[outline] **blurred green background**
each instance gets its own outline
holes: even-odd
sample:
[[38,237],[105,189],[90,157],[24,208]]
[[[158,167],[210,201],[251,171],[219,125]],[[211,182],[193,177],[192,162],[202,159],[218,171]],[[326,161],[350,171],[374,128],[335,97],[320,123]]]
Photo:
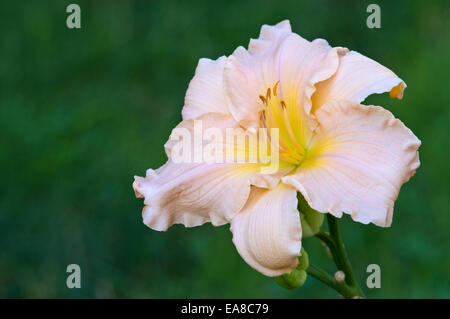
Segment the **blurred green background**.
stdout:
[[[157,168],[166,161],[163,146],[172,128],[180,121],[184,95],[199,58],[229,55],[239,45],[247,46],[250,37],[257,37],[261,24],[273,24],[288,18],[295,32],[308,39],[325,38],[334,46],[344,46],[358,51],[384,64],[404,79],[408,86],[402,101],[390,100],[387,94],[370,97],[366,102],[385,106],[410,127],[423,142],[420,152],[422,165],[413,179],[403,187],[396,205],[392,228],[385,229],[358,224],[345,217],[342,223],[343,234],[357,276],[364,285],[367,264],[380,264],[382,273],[382,289],[363,288],[368,297],[396,298],[450,298],[449,218],[450,210],[449,142],[450,1],[227,1],[75,1],[81,6],[82,28],[78,30],[66,28],[66,6],[74,1],[2,1],[0,5],[0,188],[0,297],[120,298],[269,297],[301,298],[306,297],[337,297],[336,292],[311,277],[300,290],[287,291],[277,286],[274,281],[254,271],[240,258],[232,243],[228,225],[216,228],[209,225],[188,229],[177,225],[162,233],[150,230],[141,221],[142,200],[135,198],[132,188],[133,175],[145,175],[146,168]],[[333,272],[332,264],[317,239],[305,239],[304,244],[313,262]],[[66,288],[66,267],[74,262],[82,268],[82,289]],[[371,2],[381,6],[382,29],[368,29],[366,7]]]

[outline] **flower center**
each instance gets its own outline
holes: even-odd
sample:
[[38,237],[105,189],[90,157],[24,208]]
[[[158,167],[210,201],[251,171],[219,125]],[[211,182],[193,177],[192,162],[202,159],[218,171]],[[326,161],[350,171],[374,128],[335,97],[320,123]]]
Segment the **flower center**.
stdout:
[[261,127],[265,128],[272,145],[275,143],[271,140],[270,133],[270,129],[275,128],[279,128],[279,135],[278,148],[280,159],[295,165],[299,165],[305,157],[305,146],[302,142],[302,136],[300,128],[296,125],[296,117],[298,117],[298,113],[296,109],[296,105],[287,105],[285,101],[277,94],[277,87],[279,82],[277,82],[273,88],[274,89],[268,88],[265,96],[260,94],[259,98],[261,99],[263,107],[260,111],[260,123]]

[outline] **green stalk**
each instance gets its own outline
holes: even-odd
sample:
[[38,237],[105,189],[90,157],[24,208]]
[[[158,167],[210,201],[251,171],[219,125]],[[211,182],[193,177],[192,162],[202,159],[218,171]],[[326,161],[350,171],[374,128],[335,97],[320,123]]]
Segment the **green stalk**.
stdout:
[[346,252],[342,239],[339,228],[338,219],[331,215],[332,214],[327,214],[327,219],[329,227],[330,234],[334,241],[335,245],[336,252],[339,257],[340,262],[342,269],[341,269],[345,274],[345,280],[350,286],[354,287],[360,296],[362,296],[362,294],[355,277],[353,271],[352,267]]
[[335,278],[323,270],[316,266],[312,264],[310,264],[306,271],[310,275],[334,289],[346,298],[351,298],[355,297],[355,290],[350,287],[344,282],[337,282]]
[[325,283],[339,292],[346,298],[359,297],[364,297],[359,287],[355,277],[343,243],[339,228],[338,219],[330,214],[327,214],[327,218],[330,234],[320,231],[315,235],[329,247],[335,263],[338,269],[344,272],[345,276],[345,281],[342,283],[337,283],[335,279],[322,271],[318,272],[316,267],[310,271],[312,271],[311,275]]
[[[338,281],[331,275],[314,265],[310,264],[306,271],[310,276],[314,277],[334,289],[346,298],[363,297],[362,291],[360,289],[356,280],[342,240],[338,222],[338,219],[328,213],[326,215],[329,229],[329,233],[326,233],[320,229],[320,225],[322,224],[323,218],[320,219],[320,224],[310,229],[317,233],[315,233],[315,237],[319,238],[330,250],[332,258],[338,269],[345,274],[345,279]],[[310,217],[314,215],[323,217],[322,213],[317,212],[311,208],[301,194],[299,192],[299,211],[304,213],[305,215],[310,214]],[[312,220],[318,222],[317,217]],[[305,222],[307,222],[307,217],[305,217]]]

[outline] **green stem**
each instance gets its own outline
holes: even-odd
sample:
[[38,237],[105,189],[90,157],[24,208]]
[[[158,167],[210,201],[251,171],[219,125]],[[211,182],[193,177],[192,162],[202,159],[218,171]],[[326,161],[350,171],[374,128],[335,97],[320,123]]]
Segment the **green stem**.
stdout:
[[[320,231],[315,235],[327,245],[330,250],[337,268],[345,273],[345,281],[342,283],[337,283],[341,286],[345,286],[345,288],[340,287],[340,291],[336,288],[336,284],[329,280],[330,278],[326,279],[322,274],[319,278],[315,276],[320,274],[314,271],[317,269],[311,271],[315,273],[311,275],[319,279],[342,294],[345,298],[358,297],[356,296],[363,297],[363,295],[356,280],[341,237],[338,221],[339,220],[330,214],[327,214],[327,218],[330,234]],[[336,282],[334,278],[331,279]]]
[[312,264],[310,264],[306,271],[308,274],[324,283],[334,289],[346,298],[351,298],[355,296],[355,290],[350,287],[343,282],[337,282],[334,277],[330,275],[326,272],[318,267]]
[[331,253],[333,259],[339,269],[341,269],[342,262],[339,260],[339,256],[335,248],[335,244],[333,238],[328,234],[321,230],[315,235],[315,236],[319,238],[329,249]]
[[327,218],[330,234],[333,239],[335,244],[335,248],[336,252],[339,257],[340,262],[342,269],[341,269],[345,274],[345,279],[347,283],[351,286],[355,287],[358,292],[360,296],[362,295],[357,282],[354,275],[351,264],[348,258],[342,239],[339,228],[338,219],[331,215],[332,214],[327,214]]

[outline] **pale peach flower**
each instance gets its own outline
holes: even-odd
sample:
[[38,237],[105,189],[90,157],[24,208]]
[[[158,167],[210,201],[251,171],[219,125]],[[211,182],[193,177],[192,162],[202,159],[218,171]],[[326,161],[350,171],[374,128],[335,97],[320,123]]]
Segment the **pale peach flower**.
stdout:
[[242,127],[250,131],[259,127],[279,128],[280,150],[280,169],[274,174],[262,174],[258,164],[238,163],[187,163],[175,164],[170,157],[171,142],[165,144],[169,161],[157,170],[148,169],[145,178],[136,177],[133,186],[137,197],[144,197],[143,222],[152,229],[164,231],[176,222],[191,228],[210,221],[214,226],[230,223],[234,244],[244,260],[255,269],[268,276],[277,276],[290,271],[297,266],[301,247],[301,227],[297,203],[297,192],[301,193],[313,209],[339,217],[344,213],[350,214],[353,220],[385,227],[391,225],[394,204],[402,184],[408,181],[419,167],[418,150],[421,142],[403,123],[382,107],[361,105],[362,101],[371,94],[389,92],[391,97],[402,98],[406,84],[391,71],[378,63],[356,52],[338,47],[333,49],[323,38],[310,42],[292,32],[288,20],[273,26],[263,25],[259,39],[251,39],[247,50],[239,46],[231,56],[215,60],[201,59],[186,94],[180,126],[192,130],[194,120],[201,120],[204,127],[228,128]]

